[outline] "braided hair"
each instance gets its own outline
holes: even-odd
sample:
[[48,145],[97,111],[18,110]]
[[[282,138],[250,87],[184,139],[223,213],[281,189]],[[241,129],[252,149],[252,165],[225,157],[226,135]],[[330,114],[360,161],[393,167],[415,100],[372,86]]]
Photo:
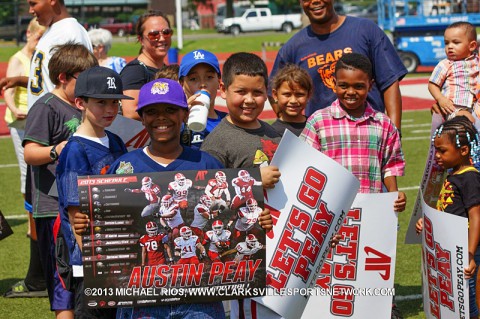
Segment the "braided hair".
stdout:
[[471,121],[467,117],[463,116],[458,116],[446,121],[439,126],[434,133],[432,139],[432,143],[435,138],[445,134],[449,138],[450,142],[458,148],[465,146],[469,147],[471,157],[473,164],[480,163],[480,138],[477,130]]

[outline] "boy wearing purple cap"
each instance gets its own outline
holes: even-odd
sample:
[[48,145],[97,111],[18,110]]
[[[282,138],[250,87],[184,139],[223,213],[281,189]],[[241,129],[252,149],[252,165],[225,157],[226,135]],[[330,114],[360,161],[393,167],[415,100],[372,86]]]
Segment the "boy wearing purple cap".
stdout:
[[112,162],[119,157],[128,152],[122,140],[117,135],[105,130],[114,120],[118,112],[120,99],[133,99],[124,95],[121,78],[116,72],[108,68],[97,66],[83,72],[78,76],[75,88],[75,106],[82,111],[82,122],[62,151],[56,173],[61,225],[57,239],[57,252],[61,247],[65,257],[58,266],[59,272],[70,290],[75,293],[75,318],[115,318],[115,309],[86,309],[83,305],[83,274],[81,250],[82,246],[82,236],[75,236],[70,222],[77,212],[80,212],[77,182],[77,176],[105,174]]
[[[224,167],[216,159],[204,152],[180,144],[180,134],[182,125],[188,120],[188,107],[187,100],[182,88],[178,82],[168,79],[158,79],[144,85],[140,90],[137,111],[151,139],[151,144],[144,148],[135,150],[120,157],[112,164],[108,172],[118,174],[192,170],[220,169]],[[179,318],[194,319],[200,318],[205,319],[218,319],[225,318],[224,308],[220,301],[200,304],[183,304],[136,308],[117,308],[117,318],[136,318],[140,317],[157,318],[170,318],[174,315]],[[75,229],[79,235],[89,224],[88,216],[80,213],[75,216]],[[265,209],[259,219],[261,226],[266,230],[272,229],[272,220],[269,211]]]
[[213,53],[203,50],[196,50],[186,54],[182,59],[179,71],[179,80],[188,99],[188,104],[189,108],[197,104],[202,104],[195,99],[201,94],[196,92],[203,90],[208,92],[210,97],[210,106],[208,114],[207,123],[205,130],[198,132],[189,132],[187,136],[191,134],[191,139],[190,137],[185,141],[181,140],[183,144],[199,148],[206,137],[220,122],[228,113],[219,111],[214,108],[216,98],[220,83],[221,74],[218,59]]

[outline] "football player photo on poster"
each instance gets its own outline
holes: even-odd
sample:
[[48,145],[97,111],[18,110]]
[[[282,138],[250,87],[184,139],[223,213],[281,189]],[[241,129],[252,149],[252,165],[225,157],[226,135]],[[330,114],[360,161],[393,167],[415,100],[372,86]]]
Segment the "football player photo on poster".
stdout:
[[259,169],[222,169],[214,170],[91,176],[78,177],[78,186],[81,211],[90,216],[90,226],[83,238],[83,257],[86,303],[87,307],[143,306],[178,303],[193,303],[261,296],[265,293],[266,279],[265,244],[267,237],[257,221],[264,206],[263,191]]

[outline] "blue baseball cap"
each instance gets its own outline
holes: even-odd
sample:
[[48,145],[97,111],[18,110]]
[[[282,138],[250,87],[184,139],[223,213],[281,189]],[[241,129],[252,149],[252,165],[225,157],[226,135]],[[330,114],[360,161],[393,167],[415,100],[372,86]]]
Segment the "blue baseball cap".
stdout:
[[176,81],[169,79],[164,79],[162,78],[149,82],[142,86],[139,93],[137,109],[136,110],[139,114],[143,108],[150,105],[162,103],[174,105],[184,109],[188,110],[188,105],[187,101],[186,96],[181,85]]
[[221,74],[218,60],[216,56],[212,53],[208,51],[202,50],[196,50],[190,52],[183,56],[180,64],[179,73],[179,78],[181,78],[188,75],[188,74],[193,67],[201,63],[207,64],[214,68],[214,69],[219,75]]

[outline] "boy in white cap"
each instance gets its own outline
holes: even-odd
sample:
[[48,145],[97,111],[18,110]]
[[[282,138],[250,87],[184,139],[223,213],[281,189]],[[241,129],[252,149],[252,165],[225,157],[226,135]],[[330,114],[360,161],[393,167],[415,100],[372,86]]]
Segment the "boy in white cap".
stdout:
[[120,99],[133,99],[124,95],[121,77],[114,71],[106,67],[96,66],[79,73],[75,87],[75,106],[82,111],[82,121],[77,130],[69,140],[61,154],[56,172],[58,194],[61,223],[61,235],[57,237],[57,251],[62,246],[68,259],[64,261],[64,268],[59,265],[59,272],[70,290],[75,293],[75,318],[93,317],[98,318],[115,318],[115,309],[86,309],[83,305],[83,271],[81,251],[82,245],[82,236],[76,236],[72,230],[70,221],[80,209],[77,182],[77,176],[105,174],[112,162],[128,151],[120,137],[104,129],[112,124],[118,112]]

